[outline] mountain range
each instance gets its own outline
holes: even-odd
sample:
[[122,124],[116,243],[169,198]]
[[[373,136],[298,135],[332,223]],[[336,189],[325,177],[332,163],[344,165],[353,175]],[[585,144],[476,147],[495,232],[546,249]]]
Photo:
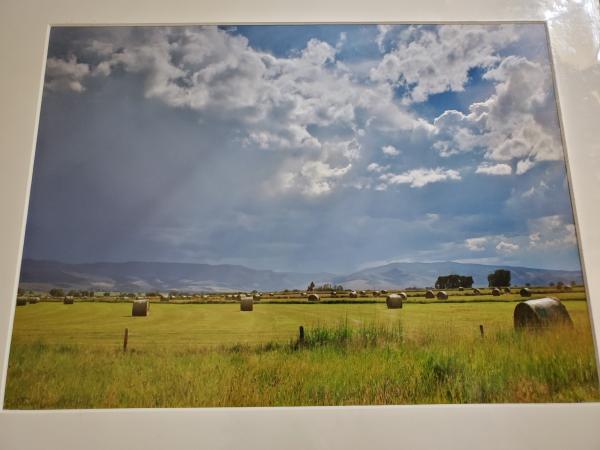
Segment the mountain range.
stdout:
[[553,270],[501,265],[470,264],[453,262],[435,262],[425,263],[413,262],[391,263],[343,275],[321,272],[314,273],[284,272],[269,270],[259,270],[239,265],[215,265],[195,263],[138,262],[65,263],[56,261],[24,259],[22,263],[20,283],[20,288],[46,291],[52,288],[83,290],[132,292],[161,291],[211,292],[246,291],[252,290],[269,291],[287,289],[305,289],[312,280],[315,284],[330,283],[354,289],[394,289],[433,286],[438,276],[453,274],[474,276],[475,286],[487,286],[487,274],[497,269],[511,270],[512,285],[546,285],[552,282],[583,283],[581,271]]

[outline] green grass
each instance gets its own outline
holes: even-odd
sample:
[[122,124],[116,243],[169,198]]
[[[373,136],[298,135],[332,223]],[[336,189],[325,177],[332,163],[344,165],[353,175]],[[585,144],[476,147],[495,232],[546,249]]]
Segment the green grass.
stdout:
[[[152,304],[150,317],[131,317],[130,303],[78,303],[71,305],[44,303],[17,308],[11,351],[5,405],[9,409],[150,407],[258,406],[513,402],[554,402],[599,400],[597,375],[586,301],[565,301],[575,326],[533,333],[514,333],[512,321],[514,302],[407,304],[402,310],[389,310],[381,304],[258,304],[252,313],[240,313],[238,304],[192,305]],[[129,350],[122,352],[123,328],[129,328]],[[304,344],[297,344],[298,326],[306,327]],[[485,337],[480,338],[479,325],[484,325]]]

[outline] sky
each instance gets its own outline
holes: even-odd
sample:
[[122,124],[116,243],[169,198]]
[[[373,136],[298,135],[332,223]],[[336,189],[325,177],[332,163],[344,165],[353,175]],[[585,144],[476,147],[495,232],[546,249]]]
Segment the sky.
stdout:
[[255,268],[285,271],[346,273],[395,261],[452,261],[578,270],[580,265],[544,25],[540,24],[498,25],[357,25],[182,27],[61,27],[51,30],[23,257],[67,262],[152,261],[240,264]]

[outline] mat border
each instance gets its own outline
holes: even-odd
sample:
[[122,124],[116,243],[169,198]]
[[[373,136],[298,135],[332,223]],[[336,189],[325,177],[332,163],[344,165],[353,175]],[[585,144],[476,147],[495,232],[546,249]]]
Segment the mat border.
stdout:
[[[217,5],[205,0],[149,1],[78,1],[6,0],[0,7],[0,61],[5,61],[0,76],[0,123],[4,124],[0,139],[0,208],[5,214],[0,223],[0,322],[0,354],[3,396],[14,305],[13,299],[17,287],[39,111],[49,25],[121,25],[285,23],[468,23],[545,22],[548,28],[572,200],[595,336],[599,336],[600,314],[600,239],[594,231],[600,229],[600,129],[592,119],[600,116],[600,17],[596,0],[584,0],[580,2],[461,0],[455,1],[433,0],[401,5],[393,1],[305,1],[294,4],[268,0],[248,1],[224,0]],[[430,448],[584,449],[600,447],[600,403],[585,404],[346,407],[186,409],[34,411],[0,411],[0,443],[9,448],[128,448],[268,448],[397,448],[400,443],[411,449]]]

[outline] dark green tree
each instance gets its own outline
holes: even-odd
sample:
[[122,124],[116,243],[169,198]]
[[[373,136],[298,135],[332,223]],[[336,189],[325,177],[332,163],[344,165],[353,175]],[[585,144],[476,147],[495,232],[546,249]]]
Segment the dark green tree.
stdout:
[[61,289],[54,288],[49,291],[50,296],[55,297],[63,297],[64,295],[64,291]]
[[488,283],[489,287],[507,287],[511,285],[511,274],[510,270],[498,269],[493,273],[488,275]]

